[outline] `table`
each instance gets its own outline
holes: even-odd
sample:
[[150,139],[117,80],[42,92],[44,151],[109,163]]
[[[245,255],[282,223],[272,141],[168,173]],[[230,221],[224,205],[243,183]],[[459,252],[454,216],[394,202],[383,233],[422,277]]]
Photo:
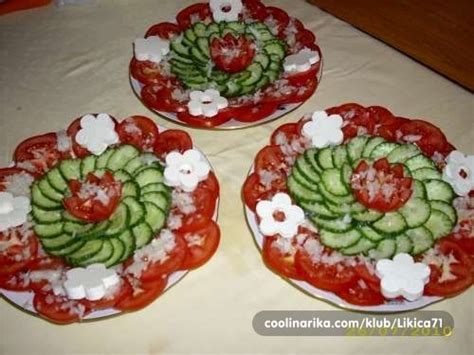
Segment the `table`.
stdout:
[[[198,146],[205,151],[217,172],[221,185],[220,223],[222,231],[222,242],[217,254],[206,266],[191,273],[181,282],[145,310],[98,322],[59,327],[19,311],[2,300],[0,304],[0,353],[7,354],[103,353],[269,353],[414,354],[466,354],[472,352],[473,289],[455,298],[432,305],[428,309],[449,311],[455,319],[455,334],[448,338],[334,338],[260,337],[252,330],[252,317],[261,310],[331,310],[332,306],[301,293],[265,268],[245,222],[240,197],[240,187],[255,154],[267,141],[270,133],[280,124],[296,120],[307,112],[351,101],[366,105],[380,104],[403,116],[425,118],[440,126],[462,151],[473,153],[474,131],[472,121],[474,100],[470,93],[389,47],[301,0],[279,0],[266,3],[285,8],[290,14],[299,18],[318,36],[325,60],[323,79],[317,94],[297,110],[280,120],[251,129],[223,132],[188,129]],[[0,17],[0,79],[2,85],[0,99],[0,165],[7,165],[16,144],[25,137],[49,130],[61,130],[74,118],[89,112],[108,112],[118,117],[139,114],[148,115],[167,127],[179,127],[152,114],[133,96],[128,79],[128,63],[131,56],[133,39],[142,35],[151,24],[171,19],[175,13],[193,1],[121,0],[100,0],[87,5],[58,8],[53,6]]]

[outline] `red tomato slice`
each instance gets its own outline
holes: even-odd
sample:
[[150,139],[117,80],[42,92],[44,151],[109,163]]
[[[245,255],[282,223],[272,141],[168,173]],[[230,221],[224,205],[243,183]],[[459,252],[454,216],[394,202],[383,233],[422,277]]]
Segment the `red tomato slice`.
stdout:
[[259,0],[243,0],[242,2],[244,6],[242,14],[244,15],[240,16],[244,19],[252,19],[260,21],[263,21],[266,16],[266,9],[264,4]]
[[134,78],[144,85],[155,85],[166,86],[171,83],[172,84],[176,84],[176,78],[173,76],[168,76],[163,73],[159,65],[153,62],[147,61],[139,61],[132,57],[130,64],[130,72],[133,78]]
[[184,30],[192,26],[194,18],[203,22],[211,18],[211,13],[210,8],[208,3],[196,3],[180,11],[176,17],[177,22],[180,28]]
[[133,311],[138,310],[152,303],[164,290],[166,286],[167,282],[167,276],[147,283],[137,281],[138,283],[134,288],[132,294],[116,303],[115,308],[122,311]]
[[38,240],[36,236],[32,235],[25,240],[19,234],[19,232],[12,232],[7,235],[6,233],[0,233],[0,242],[5,243],[10,242],[10,246],[0,251],[0,275],[11,275],[29,266],[36,259],[38,248]]
[[220,191],[219,183],[214,172],[210,171],[208,176],[206,180],[204,180],[199,183],[199,187],[201,187],[207,189],[213,193],[216,198],[219,196],[219,189]]
[[356,283],[346,288],[343,288],[336,292],[338,296],[350,303],[361,306],[373,306],[385,303],[385,298],[381,293],[374,290],[363,281],[360,279]]
[[234,73],[240,72],[249,66],[254,58],[255,52],[253,42],[242,35],[236,38],[231,33],[227,33],[224,37],[216,37],[212,39],[210,49],[211,57],[217,68],[225,72]]
[[186,270],[198,268],[207,262],[215,253],[218,247],[220,239],[220,231],[218,225],[213,220],[209,220],[207,224],[193,230],[181,234],[187,244],[187,248],[184,260],[180,268],[182,270]]
[[[77,143],[75,138],[77,133],[81,130],[81,125],[80,120],[81,122],[82,117],[80,117],[76,119],[68,126],[67,133],[71,139],[73,144],[72,143],[72,148],[75,155],[79,158],[83,158],[91,154],[90,153],[90,152],[79,144]],[[117,120],[113,117],[111,117],[115,124],[117,125]]]
[[424,154],[430,157],[436,152],[446,155],[449,154],[451,148],[445,136],[440,129],[432,124],[422,120],[411,120],[399,127],[403,135],[418,135],[422,137],[414,143],[424,152]]
[[290,84],[296,86],[300,87],[304,85],[310,80],[317,80],[317,76],[319,72],[320,68],[320,62],[313,64],[310,69],[304,72],[298,73],[299,72],[285,74],[284,78],[288,80]]
[[[33,306],[38,313],[45,318],[55,323],[64,324],[80,321],[83,316],[87,315],[90,311],[84,302],[68,300],[64,297],[56,296],[50,293],[46,294],[36,293],[33,299]],[[81,315],[75,310],[80,309],[84,310]]]
[[263,119],[268,117],[274,113],[277,110],[278,104],[267,102],[266,103],[264,98],[263,101],[252,106],[248,107],[241,107],[235,109],[235,113],[233,118],[240,122],[256,122]]
[[286,103],[298,103],[303,102],[307,100],[312,96],[316,89],[318,84],[316,77],[312,78],[314,79],[309,79],[304,83],[299,86],[297,91],[296,92],[293,96],[289,97]]
[[69,152],[59,152],[58,147],[57,134],[53,132],[32,137],[25,140],[18,145],[14,153],[14,159],[17,164],[26,163],[25,167],[31,165],[32,172],[42,174],[50,169],[57,164],[60,159],[70,157]]
[[186,107],[185,103],[177,100],[173,99],[172,94],[172,90],[166,86],[158,84],[156,85],[148,85],[144,86],[141,92],[141,96],[144,103],[150,108],[159,111],[176,113],[177,112],[185,111]]
[[205,188],[199,187],[193,191],[192,195],[193,199],[193,203],[196,209],[193,213],[182,216],[182,226],[178,230],[178,232],[187,233],[202,227],[206,225],[212,218],[214,214],[216,203],[216,198],[213,192]]
[[172,252],[170,253],[168,258],[163,262],[158,262],[152,263],[141,273],[140,279],[142,282],[146,282],[155,281],[167,276],[173,272],[181,268],[185,259],[186,253],[186,244],[182,236],[176,233],[175,238],[176,245]]
[[267,267],[281,276],[294,279],[301,280],[303,279],[302,275],[297,271],[295,264],[295,255],[288,253],[283,253],[277,246],[273,245],[277,238],[275,237],[265,237],[262,252],[262,256],[265,263]]
[[352,286],[356,282],[357,276],[353,268],[340,264],[339,267],[336,265],[330,265],[322,263],[313,263],[308,253],[303,249],[299,249],[296,254],[295,261],[296,268],[306,281],[317,288],[329,291],[338,292]]
[[451,273],[457,278],[444,281],[439,281],[442,275],[442,270],[440,266],[434,265],[430,265],[431,271],[429,283],[425,287],[425,294],[444,297],[451,297],[469,288],[473,284],[472,266],[470,257],[462,250],[458,244],[446,238],[442,238],[438,243],[440,253],[445,256],[453,255],[457,262],[450,264]]
[[266,187],[261,184],[259,176],[257,173],[253,173],[247,177],[244,184],[242,189],[242,193],[243,199],[245,203],[251,210],[255,212],[257,203],[261,200],[270,198],[275,192],[271,189],[267,191]]
[[156,141],[154,149],[155,154],[161,158],[163,158],[169,153],[173,151],[177,151],[183,154],[185,151],[193,148],[191,137],[185,131],[181,130],[175,130],[171,129],[160,133]]
[[125,144],[130,144],[144,151],[152,150],[155,145],[159,133],[157,125],[149,118],[142,116],[131,116],[120,122],[117,128],[117,132],[120,138],[120,141]]
[[266,7],[266,16],[265,20],[270,21],[272,18],[275,22],[276,20],[276,25],[278,29],[278,36],[282,36],[284,31],[288,25],[290,20],[290,19],[287,13],[283,10],[279,8],[268,6],[270,7]]
[[288,123],[280,126],[273,132],[270,141],[272,145],[278,145],[278,139],[277,137],[281,136],[283,134],[288,142],[290,142],[294,140],[299,138],[300,136],[299,126],[298,123]]
[[278,145],[267,145],[258,152],[255,158],[254,165],[254,170],[258,173],[264,170],[273,172],[284,171],[288,168],[287,164],[285,161],[285,157],[283,153]]
[[175,36],[180,34],[182,32],[181,31],[180,27],[176,24],[168,22],[163,22],[154,25],[148,29],[145,35],[145,38],[152,36],[157,36],[163,39],[168,40]]
[[316,41],[316,37],[312,31],[303,28],[298,31],[295,36],[296,37],[296,41],[303,47],[313,47],[314,49],[314,45]]
[[236,111],[232,108],[228,108],[222,110],[218,112],[218,114],[212,117],[198,116],[194,116],[190,114],[188,110],[183,111],[178,113],[178,119],[188,125],[196,127],[204,127],[208,128],[215,127],[219,126],[227,122],[236,115]]

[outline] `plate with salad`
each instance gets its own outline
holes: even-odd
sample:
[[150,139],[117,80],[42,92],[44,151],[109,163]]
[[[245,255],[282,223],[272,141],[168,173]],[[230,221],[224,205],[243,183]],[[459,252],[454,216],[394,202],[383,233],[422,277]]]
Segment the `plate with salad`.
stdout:
[[161,22],[150,27],[143,38],[134,40],[134,55],[130,63],[130,74],[131,86],[140,100],[151,110],[177,123],[199,128],[216,129],[242,128],[270,121],[282,116],[299,106],[313,95],[321,79],[322,67],[322,55],[314,34],[297,19],[290,16],[282,9],[265,5],[259,0],[212,0],[207,3],[194,4],[180,11],[173,22]]
[[298,122],[284,124],[274,131],[268,144],[259,151],[242,189],[247,220],[265,264],[268,268],[306,293],[344,308],[373,312],[393,312],[413,310],[458,294],[470,288],[474,277],[474,158],[457,151],[438,127],[424,120],[399,117],[380,106],[364,107],[353,102],[304,116]]
[[219,194],[219,184],[208,160],[193,144],[191,137],[185,131],[163,128],[145,116],[132,116],[119,121],[107,114],[87,114],[73,121],[66,130],[29,137],[15,148],[12,166],[0,170],[0,295],[20,307],[54,323],[68,323],[99,318],[143,308],[181,279],[189,271],[201,266],[211,258],[219,245],[220,231],[217,221]]

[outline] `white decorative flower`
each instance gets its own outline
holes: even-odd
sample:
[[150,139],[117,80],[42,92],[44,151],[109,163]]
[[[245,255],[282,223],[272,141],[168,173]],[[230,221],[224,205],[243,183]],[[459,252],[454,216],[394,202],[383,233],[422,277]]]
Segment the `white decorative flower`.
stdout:
[[162,39],[157,36],[151,36],[146,38],[141,38],[135,39],[134,44],[134,50],[135,58],[140,61],[151,61],[156,63],[160,63],[165,55],[167,55],[170,51],[170,45],[169,41]]
[[469,194],[470,191],[474,189],[474,155],[465,155],[461,152],[457,151],[452,151],[448,156],[446,161],[447,163],[443,171],[443,179],[451,185],[456,193],[461,196],[465,196]]
[[315,111],[312,116],[312,120],[304,124],[302,132],[304,136],[312,140],[312,145],[317,148],[323,148],[330,145],[337,145],[343,142],[343,136],[342,127],[343,121],[341,115],[330,115],[329,117],[325,111]]
[[194,149],[191,149],[186,151],[182,154],[178,152],[171,152],[165,157],[166,165],[164,172],[165,184],[174,187],[181,187],[186,192],[194,191],[200,181],[205,180],[208,176],[210,169],[209,165],[200,152]]
[[305,218],[303,210],[298,205],[293,205],[290,197],[284,193],[277,193],[272,199],[271,201],[259,201],[256,207],[256,211],[261,220],[259,224],[259,228],[262,233],[267,236],[270,236],[278,234],[285,238],[291,238],[297,234],[298,230],[298,226],[304,222]]
[[234,21],[238,21],[240,14],[243,8],[242,1],[240,0],[210,0],[209,4],[213,15],[213,17],[216,22],[220,22],[224,21],[229,22]]
[[10,228],[17,227],[27,222],[27,216],[31,209],[30,201],[28,197],[22,196],[14,197],[11,193],[7,192],[0,192],[0,232],[6,231]]
[[189,112],[192,116],[199,116],[212,117],[218,114],[219,110],[223,109],[228,107],[228,102],[226,98],[221,96],[217,90],[213,89],[209,89],[205,91],[192,91],[190,94],[190,100],[187,105]]
[[430,267],[423,263],[416,263],[411,255],[404,253],[399,253],[392,260],[384,259],[379,260],[376,265],[376,274],[381,280],[381,290],[383,295],[387,298],[394,298],[401,296],[410,301],[414,301],[422,296],[425,284],[429,281]]
[[118,285],[120,279],[115,270],[106,268],[104,264],[93,264],[83,268],[75,268],[71,269],[66,272],[66,280],[64,283],[64,288],[68,297],[68,298],[76,300],[85,298],[91,301],[98,300],[104,297],[109,289],[113,288]]
[[81,128],[76,135],[75,140],[76,138],[77,143],[86,148],[92,153],[96,155],[101,155],[106,150],[108,146],[119,142],[119,138],[115,130],[115,124],[109,115],[102,113],[96,116],[89,114],[82,117],[80,122]]
[[312,65],[317,63],[320,59],[319,53],[317,51],[313,51],[308,48],[304,48],[297,53],[287,56],[284,61],[284,70],[287,72],[304,72],[310,69]]

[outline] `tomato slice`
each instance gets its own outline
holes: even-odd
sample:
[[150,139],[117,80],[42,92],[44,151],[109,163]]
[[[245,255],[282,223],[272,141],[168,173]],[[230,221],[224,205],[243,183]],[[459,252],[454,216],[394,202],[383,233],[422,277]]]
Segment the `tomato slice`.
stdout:
[[169,76],[163,73],[163,69],[157,64],[153,62],[149,61],[139,61],[132,57],[130,64],[130,72],[133,78],[137,79],[141,84],[148,85],[156,85],[165,86],[169,84],[176,84],[177,80],[174,76]]
[[214,172],[210,171],[208,177],[204,180],[200,182],[198,186],[207,189],[212,192],[216,199],[219,195],[220,187],[219,188],[219,183]]
[[268,117],[274,113],[278,109],[278,104],[270,102],[266,102],[263,98],[263,101],[249,107],[245,107],[235,108],[234,119],[240,122],[256,122],[263,119]]
[[304,83],[299,86],[298,89],[293,96],[289,97],[286,103],[298,103],[303,102],[309,99],[314,93],[315,92],[318,85],[318,81],[317,81],[316,77],[313,78],[308,80]]
[[279,8],[270,6],[266,7],[266,17],[264,21],[269,22],[267,23],[274,22],[277,28],[278,36],[282,37],[284,31],[288,25],[290,20],[290,18],[287,13],[283,10]]
[[266,16],[266,8],[264,4],[259,0],[243,0],[242,2],[244,6],[243,11],[243,19],[252,19],[260,21],[263,21]]
[[217,68],[225,72],[236,73],[241,71],[248,67],[254,58],[255,50],[251,40],[242,35],[235,37],[230,33],[228,33],[222,37],[216,37],[212,39],[210,49],[211,57]]
[[14,160],[18,166],[22,166],[28,170],[41,175],[57,164],[60,159],[70,157],[69,152],[60,152],[58,149],[58,145],[57,134],[53,132],[45,134],[31,137],[25,140],[18,145],[14,153]]
[[182,236],[178,234],[175,234],[175,241],[176,245],[172,252],[169,254],[167,259],[163,262],[156,262],[149,264],[147,268],[141,273],[140,279],[142,282],[146,282],[155,281],[162,278],[167,276],[173,272],[181,268],[185,259],[186,253],[186,244]]
[[208,128],[215,127],[219,126],[227,122],[236,115],[236,111],[231,108],[227,108],[218,112],[218,114],[212,117],[198,116],[194,116],[190,114],[188,110],[178,112],[178,119],[183,122],[191,126],[198,127],[204,127]]
[[303,47],[313,47],[313,48],[310,49],[314,49],[315,41],[316,43],[316,37],[312,31],[302,28],[296,33],[295,38],[296,36],[296,41]]
[[373,306],[385,303],[385,299],[380,291],[375,291],[374,289],[367,285],[367,283],[360,278],[358,281],[346,288],[343,288],[336,292],[338,296],[352,304],[363,306]]
[[65,324],[79,321],[90,312],[85,303],[85,302],[70,300],[64,297],[59,296],[55,296],[51,293],[44,294],[40,293],[36,293],[33,299],[33,306],[38,313],[45,318],[55,323],[61,324]]
[[27,238],[23,238],[18,230],[16,229],[9,233],[0,233],[0,242],[5,243],[7,246],[1,249],[0,254],[0,275],[11,275],[29,266],[36,258],[38,250],[38,240],[36,236],[32,234]]
[[421,120],[411,120],[400,126],[400,130],[403,134],[402,139],[403,141],[403,136],[409,135],[420,136],[420,139],[414,143],[424,152],[424,154],[430,157],[436,152],[446,155],[452,150],[445,136],[439,128],[428,122]]
[[[473,284],[472,266],[471,259],[458,244],[447,238],[443,238],[438,243],[439,251],[442,255],[447,256],[451,255],[454,257],[455,261],[449,265],[438,265],[430,264],[431,272],[429,281],[425,288],[425,294],[444,297],[451,297],[469,288]],[[449,267],[452,274],[456,278],[445,280],[440,280],[443,273],[443,267]]]
[[296,268],[295,263],[295,254],[289,253],[285,253],[274,244],[278,237],[265,237],[263,246],[262,251],[262,256],[264,261],[268,268],[280,275],[284,277],[300,280],[304,279],[303,278]]
[[206,225],[212,218],[214,214],[216,203],[216,198],[213,192],[205,188],[201,187],[197,187],[192,193],[193,203],[196,209],[193,213],[182,215],[182,226],[178,228],[178,232],[187,233],[202,227]]
[[220,239],[220,231],[218,225],[213,220],[209,220],[207,224],[182,234],[183,237],[187,244],[187,248],[184,261],[179,269],[185,270],[194,269],[199,267],[206,263],[214,254],[218,247]]
[[284,136],[286,141],[289,142],[299,138],[300,136],[299,126],[298,123],[288,123],[280,126],[272,133],[270,141],[272,145],[279,145],[279,143],[280,137]]
[[259,176],[257,173],[253,173],[247,177],[245,181],[242,189],[242,193],[243,199],[245,203],[251,210],[255,212],[257,203],[261,200],[264,200],[270,198],[277,191],[273,191],[270,189],[267,190],[267,188],[261,184]]
[[141,92],[141,96],[144,103],[150,108],[159,111],[176,113],[177,112],[185,111],[186,107],[185,103],[177,100],[172,97],[172,90],[168,87],[164,85],[157,84],[155,85],[148,85],[144,86]]
[[180,28],[177,24],[169,22],[163,22],[154,25],[148,29],[145,35],[145,38],[151,36],[157,36],[163,39],[168,40],[175,36],[180,34],[181,33],[181,29]]
[[310,67],[310,69],[304,72],[298,73],[299,72],[285,74],[284,78],[288,80],[290,84],[296,86],[300,87],[302,86],[310,80],[317,80],[317,76],[319,72],[320,68],[320,62],[317,62]]
[[124,278],[120,279],[120,284],[116,290],[111,296],[105,297],[99,300],[93,301],[83,300],[84,304],[86,304],[87,308],[93,311],[112,308],[118,303],[126,298],[130,297],[133,292],[133,290],[129,282]]
[[164,290],[166,286],[167,282],[167,277],[165,277],[149,282],[142,282],[135,280],[136,284],[132,293],[115,304],[115,308],[122,311],[133,311],[138,310],[152,303]]
[[142,116],[131,116],[120,122],[117,128],[117,132],[120,138],[120,141],[125,144],[131,144],[143,151],[151,151],[155,145],[159,132],[157,125],[149,118]]
[[173,151],[177,151],[183,154],[185,151],[193,148],[191,137],[186,132],[182,130],[177,130],[171,129],[160,133],[157,138],[155,144],[154,150],[155,154],[161,158],[163,158],[169,153]]
[[310,256],[303,247],[296,252],[295,262],[296,268],[308,283],[320,289],[334,292],[338,292],[348,288],[354,284],[357,278],[357,276],[353,268],[340,263],[332,265],[321,263],[313,263]]
[[211,19],[211,11],[208,3],[196,3],[180,11],[176,17],[177,22],[180,28],[184,30],[192,26],[194,21],[194,19],[199,20],[204,22]]
[[278,145],[267,145],[258,152],[255,158],[254,164],[254,168],[257,173],[259,173],[262,171],[270,171],[275,172],[282,171],[286,171],[288,167],[285,161],[285,157],[283,153]]

